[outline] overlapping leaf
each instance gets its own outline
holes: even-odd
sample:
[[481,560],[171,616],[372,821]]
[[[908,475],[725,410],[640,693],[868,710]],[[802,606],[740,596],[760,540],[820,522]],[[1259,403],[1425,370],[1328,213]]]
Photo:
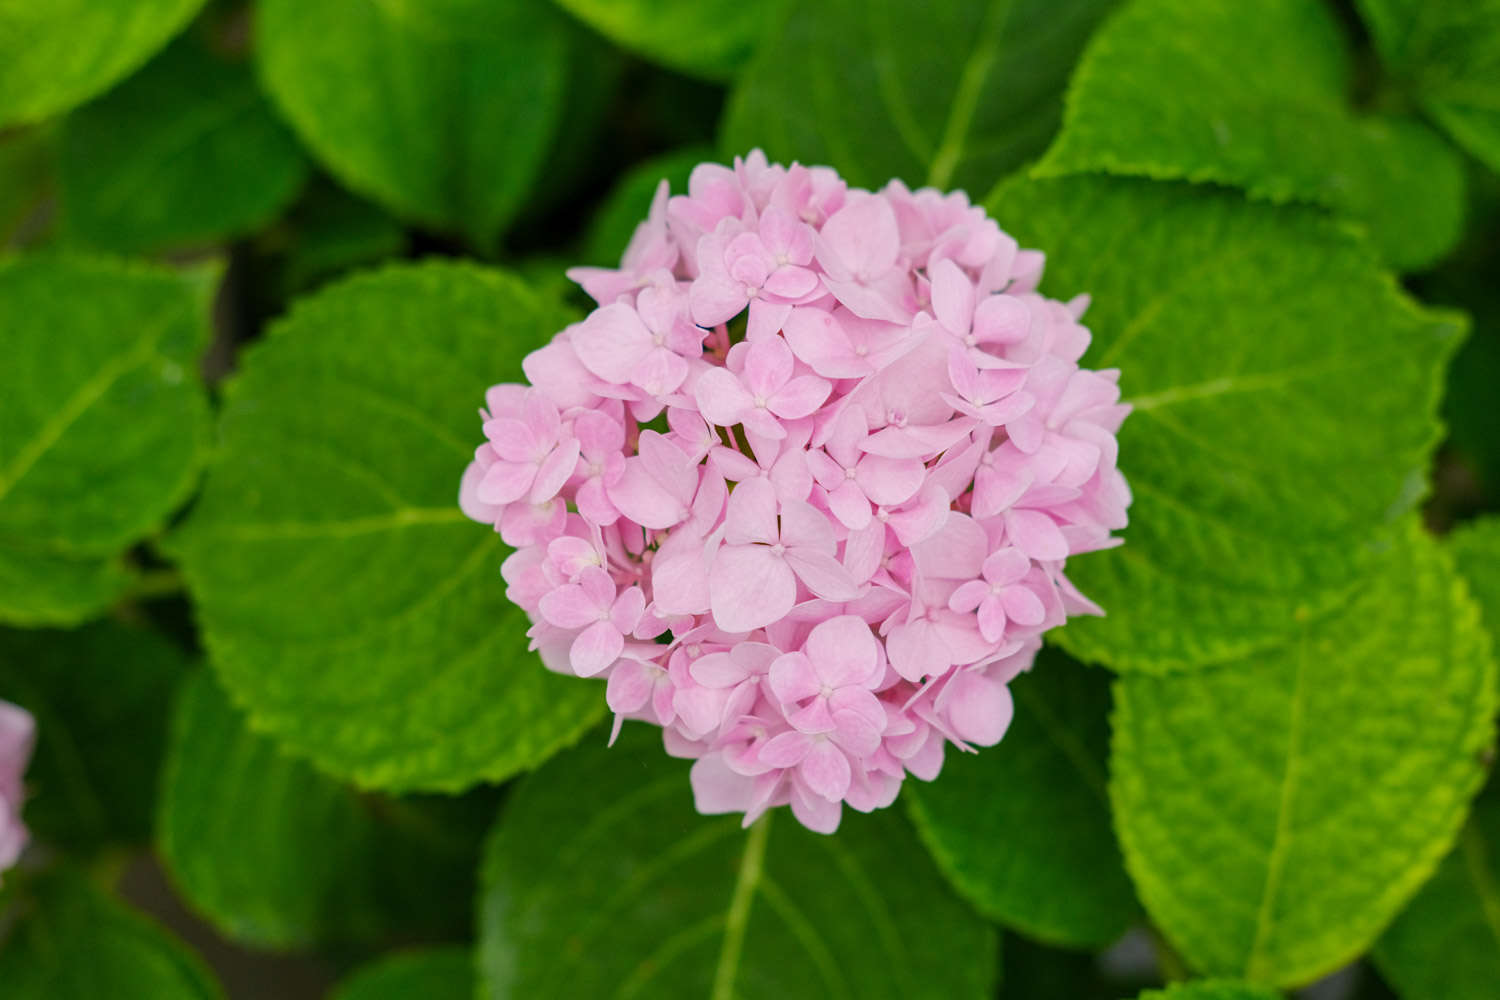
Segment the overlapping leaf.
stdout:
[[487,244],[518,209],[541,172],[548,146],[562,123],[574,30],[548,0],[443,0],[439,3],[345,2],[341,0],[267,0],[257,8],[258,56],[266,86],[291,124],[317,157],[352,189],[373,198],[401,216],[429,226],[462,232]]
[[247,731],[243,717],[233,709],[211,675],[202,672],[186,684],[177,710],[158,803],[158,842],[161,858],[182,897],[230,939],[258,948],[297,948],[325,941],[350,942],[407,934],[462,932],[465,922],[447,919],[450,910],[465,916],[471,891],[469,874],[477,860],[477,837],[467,838],[462,827],[434,825],[418,805],[404,801],[368,799],[278,752],[272,743]]
[[425,951],[404,952],[383,958],[360,969],[340,984],[332,994],[330,1000],[469,1000],[475,996],[473,958],[468,949],[445,948]]
[[701,163],[713,162],[715,158],[710,149],[690,148],[652,159],[640,164],[622,178],[595,214],[586,239],[583,259],[592,265],[616,267],[637,225],[646,219],[657,187],[663,179],[668,180],[673,194],[685,193],[692,168]]
[[38,121],[89,100],[143,64],[190,20],[205,0],[0,0],[0,129],[13,124]]
[[1252,5],[1208,4],[1187,0],[1133,0],[1093,38],[1070,86],[1062,131],[1037,170],[1046,176],[1086,171],[1231,184],[1274,201],[1299,200],[1322,204],[1365,223],[1386,260],[1409,270],[1431,262],[1451,247],[1460,234],[1463,214],[1462,163],[1442,139],[1413,118],[1355,116],[1348,106],[1350,72],[1345,43],[1331,8],[1312,0],[1268,0]]
[[17,919],[0,951],[0,980],[7,1000],[215,1000],[224,995],[200,959],[148,920],[94,889],[81,875],[62,871],[33,886],[17,911]]
[[1107,676],[1048,650],[1031,671],[1011,683],[1016,716],[999,749],[977,754],[949,753],[937,782],[909,782],[903,792],[920,835],[949,881],[987,917],[1039,939],[1076,947],[1102,947],[1120,936],[1138,909],[1111,828],[1106,786],[1109,694]]
[[54,845],[85,850],[109,843],[137,843],[148,839],[166,729],[162,708],[189,667],[179,648],[149,629],[103,621],[72,632],[0,630],[0,698],[22,705],[37,718],[38,742],[27,780],[26,822],[39,839]]
[[480,995],[490,998],[592,996],[765,1000],[900,998],[907,1000],[962,1000],[993,995],[995,943],[993,932],[949,893],[899,813],[848,814],[834,837],[812,834],[783,813],[772,813],[744,832],[735,816],[704,818],[694,813],[686,763],[664,757],[655,731],[632,725],[613,749],[594,742],[564,755],[527,781],[509,802],[487,853],[480,906]]
[[1480,752],[1493,738],[1495,664],[1475,606],[1444,551],[1410,522],[1393,535],[1392,548],[1348,605],[1304,624],[1284,645],[1217,668],[1166,677],[1130,675],[1117,682],[1111,789],[1118,831],[1137,890],[1156,923],[1186,959],[1199,970],[1277,985],[1298,985],[1336,968],[1365,950],[1427,878],[1451,844],[1482,775]]
[[229,386],[220,427],[222,443],[192,516],[177,543],[213,663],[256,727],[333,774],[391,790],[451,790],[508,777],[577,738],[603,711],[597,685],[549,674],[526,648],[524,615],[507,602],[498,568],[505,554],[495,534],[465,519],[457,507],[457,482],[480,437],[476,411],[490,383],[520,380],[519,359],[567,323],[567,315],[509,275],[468,265],[431,264],[393,268],[348,280],[303,301],[244,360],[243,373]]
[[1061,90],[1086,38],[1113,5],[1113,0],[996,0],[984,5],[958,0],[914,4],[893,0],[831,0],[814,4],[789,4],[784,22],[766,38],[732,93],[722,136],[727,153],[740,154],[761,145],[773,160],[832,164],[852,184],[875,188],[895,176],[910,184],[966,189],[978,200],[1004,175],[1043,150],[1061,119]]
[[746,60],[768,17],[774,13],[781,0],[557,0],[558,4],[609,39],[652,60],[681,71],[713,80],[729,80]]
[[1120,368],[1124,396],[1136,405],[1120,434],[1120,464],[1136,494],[1123,547],[1072,560],[1068,574],[1107,611],[1107,618],[1070,621],[1059,640],[1078,657],[1125,670],[1159,671],[1241,656],[1295,632],[1306,616],[1330,605],[1355,585],[1379,529],[1416,501],[1438,429],[1434,416],[1443,364],[1458,342],[1456,324],[1422,313],[1401,294],[1359,243],[1314,210],[1276,209],[1222,190],[1100,177],[1009,183],[990,203],[991,214],[1023,243],[1049,254],[1043,290],[1056,298],[1091,292],[1094,301],[1085,319],[1096,337],[1083,362],[1093,368]]
[[5,346],[5,392],[0,397],[0,620],[25,625],[75,623],[112,601],[128,580],[119,559],[121,551],[160,524],[191,488],[208,437],[207,404],[196,366],[206,339],[207,300],[217,277],[217,269],[177,272],[91,259],[48,256],[0,262],[0,324]]
[[89,245],[122,252],[146,251],[237,236],[267,221],[293,197],[306,175],[307,165],[288,129],[275,117],[246,65],[228,62],[189,38],[174,44],[124,84],[68,117],[59,158],[67,235]]
[[1500,172],[1500,3],[1495,0],[1357,0],[1379,51],[1396,83],[1419,101],[1423,108],[1457,140],[1492,169]]

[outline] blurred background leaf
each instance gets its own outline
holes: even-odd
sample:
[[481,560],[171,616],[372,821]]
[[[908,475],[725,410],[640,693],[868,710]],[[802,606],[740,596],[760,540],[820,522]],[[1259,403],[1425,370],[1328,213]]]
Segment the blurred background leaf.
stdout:
[[29,0],[0,0],[0,107],[0,127],[40,121],[94,97],[139,67],[183,28],[203,4],[205,0],[50,0],[40,3]]
[[399,953],[381,959],[358,970],[338,986],[329,1000],[472,1000],[475,996],[473,956],[468,949],[447,948]]
[[137,74],[101,98],[71,113],[65,121],[60,152],[64,235],[74,242],[118,252],[139,252],[206,243],[241,236],[270,220],[290,202],[307,176],[307,164],[289,131],[283,126],[261,94],[248,65],[211,52],[199,38],[189,35],[174,43]]
[[6,390],[0,397],[0,622],[25,625],[73,624],[97,612],[117,597],[127,580],[117,558],[126,547],[159,526],[191,491],[208,440],[208,407],[196,365],[206,343],[208,301],[220,273],[213,266],[177,271],[91,258],[42,256],[0,261],[0,328],[5,334]]
[[748,59],[753,45],[783,0],[555,0],[561,7],[612,41],[651,60],[683,72],[713,80],[730,80]]

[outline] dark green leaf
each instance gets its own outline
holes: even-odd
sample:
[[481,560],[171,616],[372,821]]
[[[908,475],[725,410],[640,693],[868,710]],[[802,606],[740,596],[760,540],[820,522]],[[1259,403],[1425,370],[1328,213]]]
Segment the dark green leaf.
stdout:
[[175,272],[87,258],[45,256],[0,262],[0,333],[6,365],[5,392],[0,397],[0,621],[29,625],[77,622],[111,602],[126,579],[117,559],[123,549],[157,527],[190,491],[208,438],[207,404],[196,366],[206,338],[207,300],[217,280],[217,268]]
[[1492,169],[1500,172],[1500,3],[1495,0],[1358,0],[1377,46],[1397,84],[1410,93],[1451,136]]
[[1420,312],[1378,268],[1362,244],[1313,209],[1273,208],[1218,189],[1102,177],[1007,184],[989,206],[1002,227],[1049,256],[1043,288],[1056,298],[1091,292],[1094,301],[1085,318],[1096,338],[1083,363],[1094,368],[1120,367],[1124,396],[1136,406],[1120,434],[1120,465],[1136,494],[1123,547],[1074,560],[1069,576],[1105,609],[1108,617],[1075,620],[1059,633],[1059,641],[1081,659],[1127,670],[1159,671],[1239,657],[1297,631],[1308,616],[1340,600],[1357,583],[1379,531],[1419,498],[1438,426],[1434,416],[1442,368],[1458,341],[1456,323]]
[[1115,0],[993,0],[986,4],[949,0],[917,4],[894,0],[830,0],[820,3],[790,4],[784,24],[765,39],[731,96],[722,142],[729,154],[743,154],[758,145],[774,160],[832,164],[852,184],[876,188],[894,176],[914,185],[967,188],[978,200],[1004,175],[1044,150],[1060,119],[1062,88],[1082,45]]
[[0,251],[25,237],[28,222],[52,185],[56,154],[56,129],[48,127],[17,130],[0,138]]
[[1138,1000],[1279,1000],[1279,994],[1272,990],[1246,983],[1227,980],[1202,980],[1175,984],[1163,990],[1147,990],[1139,995]]
[[0,947],[0,977],[6,1000],[219,1000],[224,994],[200,959],[148,920],[101,893],[77,875],[62,872],[35,886],[35,893],[22,901],[8,939]]
[[0,630],[0,698],[22,705],[38,718],[38,744],[28,776],[27,823],[39,839],[61,846],[83,850],[107,843],[136,842],[148,839],[166,730],[163,708],[188,666],[181,650],[152,630],[103,621],[72,632]]
[[1446,1000],[1491,1000],[1500,977],[1500,863],[1500,783],[1494,782],[1478,799],[1457,844],[1437,872],[1378,943],[1374,954],[1382,974],[1404,998],[1417,999],[1431,997]]
[[1130,675],[1117,683],[1111,790],[1121,843],[1140,896],[1156,923],[1188,962],[1206,972],[1285,986],[1302,984],[1335,969],[1365,951],[1448,852],[1482,776],[1480,753],[1493,737],[1496,667],[1476,609],[1446,553],[1409,521],[1351,603],[1301,627],[1284,645],[1217,668],[1165,677]]
[[1195,0],[1133,0],[1093,38],[1070,86],[1062,131],[1037,170],[1042,175],[1095,172],[1230,184],[1272,201],[1302,200],[1324,205],[1363,222],[1387,261],[1411,270],[1439,258],[1461,235],[1463,208],[1463,165],[1449,145],[1413,118],[1355,116],[1347,103],[1350,75],[1345,42],[1330,7],[1312,0],[1263,0],[1252,5],[1202,3]]
[[143,64],[190,20],[205,0],[0,0],[0,128],[18,123],[38,121],[75,106],[99,94]]
[[475,995],[473,956],[469,950],[455,947],[426,951],[408,952],[385,957],[362,968],[340,984],[329,1000],[472,1000]]
[[[280,753],[269,740],[251,734],[210,674],[198,674],[188,682],[178,703],[159,805],[158,840],[161,857],[181,895],[232,940],[260,948],[301,948],[316,942],[378,939],[395,931],[416,932],[428,929],[447,901],[468,899],[467,875],[477,860],[477,842],[468,842],[459,828],[449,831],[425,822],[418,806],[404,801],[368,799]],[[403,827],[381,822],[382,815],[398,821],[411,818]]]
[[1449,537],[1450,546],[1460,572],[1466,580],[1480,607],[1483,620],[1492,637],[1500,635],[1500,515],[1492,515],[1475,520],[1462,526]]
[[526,780],[508,804],[487,851],[480,908],[480,972],[484,997],[612,997],[861,1000],[960,1000],[994,995],[994,934],[949,893],[899,813],[884,809],[868,817],[847,813],[836,836],[811,834],[780,809],[743,832],[737,817],[702,818],[693,812],[687,765],[664,756],[656,730],[631,724],[615,748],[605,748],[602,733]]
[[573,29],[548,0],[443,0],[439,3],[407,4],[318,0],[267,0],[257,7],[258,53],[265,84],[293,127],[322,162],[352,189],[374,199],[407,219],[438,228],[461,231],[484,245],[513,217],[542,169],[549,144],[560,127],[573,43]]
[[1137,905],[1111,829],[1106,784],[1109,696],[1108,676],[1050,650],[1043,653],[1032,671],[1011,683],[1016,715],[1000,746],[977,754],[948,753],[940,779],[930,783],[907,782],[904,794],[919,833],[949,881],[987,917],[1038,939],[1075,947],[1101,947],[1117,938],[1136,914]]
[[585,731],[604,711],[599,685],[550,674],[526,648],[526,617],[506,600],[498,569],[505,554],[494,532],[466,520],[457,507],[458,481],[481,436],[476,410],[489,383],[520,380],[520,358],[567,324],[569,316],[512,276],[462,263],[396,267],[352,278],[299,303],[244,360],[242,372],[227,388],[219,448],[203,493],[177,542],[214,666],[255,727],[329,772],[363,785],[398,790],[456,790],[482,780],[498,781],[538,763]]
[[663,65],[712,80],[729,80],[747,59],[769,16],[776,11],[778,0],[557,0],[558,4],[609,39]]
[[281,294],[288,297],[306,291],[347,270],[401,255],[408,243],[403,228],[396,220],[372,204],[327,181],[314,182],[292,211],[287,224],[279,278]]
[[116,252],[146,251],[237,237],[265,222],[289,202],[307,175],[307,164],[287,129],[273,116],[247,65],[231,63],[207,51],[196,39],[185,38],[167,49],[130,80],[67,118],[60,155],[65,234],[74,240]]

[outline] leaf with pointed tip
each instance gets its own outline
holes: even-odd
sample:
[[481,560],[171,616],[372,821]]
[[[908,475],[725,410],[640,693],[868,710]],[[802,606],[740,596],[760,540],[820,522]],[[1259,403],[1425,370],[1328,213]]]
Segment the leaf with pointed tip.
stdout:
[[308,165],[290,133],[275,116],[246,65],[226,61],[189,36],[172,45],[121,86],[71,114],[65,122],[59,155],[64,233],[69,239],[116,252],[141,252],[188,244],[200,244],[240,236],[266,222],[292,199],[308,173]]
[[107,844],[135,844],[148,839],[167,727],[161,710],[190,666],[181,649],[152,630],[105,620],[70,631],[0,629],[0,697],[27,708],[37,719],[37,747],[27,778],[26,822],[40,841],[84,851]]
[[656,731],[631,723],[613,749],[605,746],[603,735],[552,762],[522,785],[510,800],[486,852],[480,902],[480,995],[488,998],[593,996],[758,1000],[861,999],[960,1000],[994,995],[994,932],[951,895],[899,813],[886,809],[867,816],[847,812],[836,836],[812,834],[779,809],[745,832],[737,816],[703,817],[694,813],[686,763],[665,757]]
[[[232,941],[263,949],[301,948],[320,942],[377,941],[391,936],[464,932],[468,908],[460,904],[454,921],[449,902],[470,899],[479,838],[456,826],[443,827],[439,837],[428,833],[419,802],[367,798],[279,752],[269,740],[252,734],[210,673],[200,672],[185,683],[176,708],[157,809],[159,855],[181,897]],[[396,809],[414,817],[411,824],[382,821]]]
[[829,0],[818,3],[788,4],[785,19],[764,40],[732,92],[721,137],[727,153],[740,155],[759,145],[773,160],[833,164],[850,184],[874,188],[895,177],[914,187],[966,188],[977,201],[1001,177],[1043,151],[1060,121],[1062,87],[1087,37],[1116,0],[993,0],[986,4],[949,0],[915,4],[897,0]]
[[224,994],[200,958],[146,918],[97,890],[79,874],[61,871],[27,887],[16,913],[18,918],[0,950],[0,979],[7,1000],[220,1000]]
[[257,51],[263,82],[286,118],[312,152],[350,188],[377,201],[405,219],[462,233],[486,245],[517,212],[541,170],[562,118],[576,31],[548,0],[444,0],[440,3],[347,3],[342,0],[267,0],[257,6]]
[[1158,672],[1240,657],[1295,633],[1306,619],[1342,599],[1359,581],[1379,533],[1418,499],[1439,428],[1435,415],[1444,365],[1459,341],[1456,321],[1420,311],[1377,265],[1363,244],[1314,209],[1274,208],[1221,189],[1096,176],[1020,181],[1005,184],[988,207],[1003,229],[1049,255],[1043,290],[1058,299],[1091,292],[1087,322],[1095,337],[1083,364],[1098,369],[1119,367],[1124,398],[1136,407],[1120,432],[1120,465],[1136,494],[1123,546],[1070,561],[1069,576],[1107,611],[1107,617],[1075,619],[1057,633],[1058,642],[1080,659],[1128,671]]
[[1495,0],[1357,0],[1384,63],[1398,86],[1417,100],[1428,114],[1473,155],[1500,172],[1500,3]]
[[1146,909],[1184,958],[1202,971],[1282,986],[1305,984],[1363,953],[1429,876],[1451,845],[1482,776],[1481,751],[1493,738],[1495,663],[1478,611],[1446,553],[1411,519],[1392,535],[1392,547],[1348,604],[1303,625],[1283,646],[1213,668],[1165,677],[1130,675],[1116,682],[1111,795],[1126,862]]
[[0,0],[0,129],[14,124],[40,121],[77,105],[104,91],[144,63],[186,25],[205,0]]
[[1062,131],[1036,170],[1042,176],[1092,172],[1230,184],[1276,202],[1299,200],[1323,205],[1363,222],[1385,258],[1408,271],[1432,262],[1453,246],[1461,234],[1464,208],[1462,162],[1446,142],[1414,118],[1354,114],[1347,102],[1351,74],[1347,46],[1331,8],[1309,0],[1262,0],[1251,6],[1179,0],[1133,0],[1091,40],[1070,85]]
[[472,1000],[475,996],[473,954],[466,948],[452,947],[422,951],[404,952],[386,956],[362,967],[338,985],[329,1000]]
[[1111,828],[1106,786],[1109,686],[1107,676],[1051,649],[1044,650],[1032,670],[1011,682],[1016,714],[999,748],[976,754],[949,753],[939,779],[930,783],[908,782],[902,791],[919,834],[949,881],[987,917],[1042,941],[1074,947],[1099,947],[1119,938],[1139,910]]
[[217,282],[217,267],[178,272],[82,256],[17,257],[0,264],[0,330],[5,338],[6,390],[0,397],[0,621],[24,625],[73,624],[99,611],[115,598],[128,580],[119,558],[124,549],[160,525],[191,489],[208,440],[208,405],[196,368],[207,337],[208,298]]
[[350,278],[298,303],[243,360],[242,372],[226,387],[219,447],[192,515],[174,539],[214,667],[254,728],[333,775],[382,789],[452,791],[531,768],[589,728],[605,710],[598,685],[550,674],[527,648],[525,615],[507,601],[498,568],[505,554],[494,532],[467,520],[457,506],[458,481],[480,437],[475,412],[489,383],[520,379],[520,359],[568,323],[568,314],[508,274],[465,263],[402,265]]

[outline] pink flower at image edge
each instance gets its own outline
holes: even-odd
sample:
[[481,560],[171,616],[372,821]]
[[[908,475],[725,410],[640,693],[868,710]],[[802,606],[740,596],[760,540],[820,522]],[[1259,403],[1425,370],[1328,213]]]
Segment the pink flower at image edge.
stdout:
[[907,774],[932,781],[949,745],[965,751],[1000,742],[1014,712],[1007,683],[1032,666],[1044,633],[1078,614],[1103,614],[1066,579],[1067,558],[1118,544],[1132,496],[1117,464],[1116,435],[1130,408],[1119,400],[1118,373],[1080,367],[1091,333],[1080,323],[1087,297],[1060,303],[1039,294],[1043,254],[1022,248],[962,192],[913,191],[894,180],[876,193],[848,187],[831,168],[771,164],[758,150],[731,165],[699,164],[678,196],[663,182],[617,269],[577,268],[568,272],[599,305],[525,360],[526,385],[492,386],[480,412],[485,439],[461,479],[460,506],[516,550],[501,566],[509,598],[529,615],[531,643],[551,670],[602,679],[614,716],[660,725],[667,753],[694,760],[690,778],[699,812],[743,812],[745,823],[784,804],[811,830],[834,832],[845,805],[864,812],[890,805]]
[[27,711],[0,699],[0,875],[15,864],[28,841],[28,832],[20,817],[24,793],[23,778],[35,743],[35,725],[33,717]]

